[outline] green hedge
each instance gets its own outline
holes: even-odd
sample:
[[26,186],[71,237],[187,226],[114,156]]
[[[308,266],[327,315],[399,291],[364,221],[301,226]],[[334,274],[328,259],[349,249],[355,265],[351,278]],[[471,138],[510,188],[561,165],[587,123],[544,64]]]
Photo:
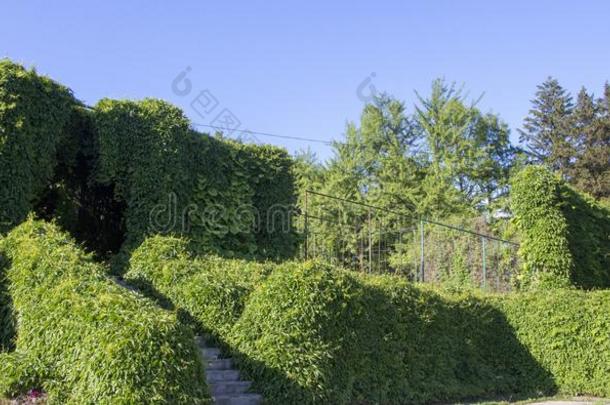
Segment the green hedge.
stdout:
[[237,260],[227,260],[211,256],[193,259],[189,253],[187,241],[168,237],[152,237],[133,253],[127,278],[168,300],[191,317],[197,327],[215,336],[227,353],[233,356],[244,376],[254,381],[254,389],[263,394],[269,403],[422,403],[455,401],[475,397],[494,397],[502,395],[534,396],[559,393],[610,396],[610,384],[606,376],[610,374],[610,293],[569,290],[493,295],[470,292],[444,292],[429,286],[415,285],[397,276],[374,276],[348,272],[317,262],[271,264],[264,266]]
[[31,388],[41,388],[48,392],[50,403],[209,403],[202,367],[192,333],[178,322],[172,313],[157,308],[154,304],[115,284],[104,276],[104,269],[76,247],[73,241],[53,225],[29,220],[12,231],[0,244],[0,249],[10,262],[7,272],[9,283],[8,290],[13,300],[17,321],[17,335],[14,352],[4,353],[0,362],[0,395],[14,395]]
[[564,287],[571,285],[587,288],[603,288],[610,287],[610,211],[590,197],[577,192],[545,168],[540,166],[528,166],[512,178],[511,205],[514,215],[513,220],[521,236],[520,254],[523,258],[524,268],[519,277],[523,287]]
[[217,338],[222,343],[233,325],[241,315],[247,296],[274,267],[270,264],[263,264],[236,259],[224,259],[214,256],[202,256],[192,259],[187,242],[183,239],[171,237],[155,236],[147,239],[131,256],[129,269],[124,278],[163,303],[169,301],[190,315],[198,332],[207,333]]
[[9,286],[6,271],[7,261],[0,253],[0,352],[12,350],[14,348],[15,328],[15,319],[11,296],[10,295],[8,289]]
[[296,243],[291,225],[273,228],[267,219],[271,210],[291,212],[295,202],[295,194],[292,172],[292,161],[284,150],[269,146],[246,145],[214,138],[193,131],[181,110],[160,100],[148,99],[139,102],[110,100],[100,101],[95,108],[95,124],[99,147],[99,160],[94,181],[114,187],[114,198],[125,204],[126,240],[118,263],[125,263],[129,252],[136,247],[149,235],[159,233],[189,236],[192,248],[200,254],[214,253],[229,257],[287,258],[294,253]]
[[53,176],[68,135],[72,115],[77,102],[73,97],[70,90],[45,77],[37,75],[34,70],[28,70],[7,60],[0,60],[0,232],[5,232],[25,219],[27,215],[41,199]]
[[352,403],[361,401],[375,403],[423,403],[504,394],[536,394],[554,390],[552,378],[540,367],[519,342],[501,311],[483,300],[470,296],[458,297],[442,296],[432,291],[418,288],[398,277],[357,277],[315,262],[297,266],[280,267],[251,296],[242,316],[233,329],[230,341],[243,370],[256,382],[256,388],[274,403]]
[[510,295],[497,303],[507,318],[511,326],[516,332],[518,338],[536,361],[544,368],[550,372],[560,392],[572,395],[581,394],[603,397],[610,397],[610,329],[610,291],[600,291],[588,292],[572,290],[546,291],[542,294],[534,292]]

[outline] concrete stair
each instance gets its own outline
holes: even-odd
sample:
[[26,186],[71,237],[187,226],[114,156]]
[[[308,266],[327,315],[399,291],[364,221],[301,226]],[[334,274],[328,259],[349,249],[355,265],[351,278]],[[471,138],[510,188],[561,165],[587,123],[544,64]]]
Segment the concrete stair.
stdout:
[[225,405],[259,405],[262,401],[262,396],[258,394],[248,392],[251,385],[250,381],[241,381],[239,371],[233,368],[233,361],[229,358],[221,358],[220,350],[207,346],[203,337],[197,336],[196,341],[205,366],[206,379],[214,403]]

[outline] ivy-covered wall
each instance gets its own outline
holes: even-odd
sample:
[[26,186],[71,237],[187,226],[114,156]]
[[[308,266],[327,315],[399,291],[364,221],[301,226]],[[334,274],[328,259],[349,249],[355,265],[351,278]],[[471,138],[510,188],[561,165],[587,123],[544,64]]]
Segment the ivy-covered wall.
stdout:
[[33,70],[28,70],[8,60],[0,60],[0,233],[8,230],[25,219],[29,211],[33,209],[46,192],[58,163],[58,157],[64,149],[70,129],[71,119],[77,104],[70,90],[46,77],[40,76]]
[[138,101],[102,99],[94,108],[86,108],[73,97],[70,90],[50,80],[9,61],[0,61],[0,233],[6,232],[25,219],[30,210],[47,221],[53,219],[104,259],[118,252],[114,268],[120,269],[130,251],[151,234],[176,234],[189,237],[194,251],[232,257],[281,259],[291,257],[295,251],[296,240],[290,221],[296,198],[291,158],[284,149],[266,145],[247,145],[195,132],[181,109],[161,100],[149,99]]
[[119,267],[126,262],[127,254],[141,243],[147,235],[158,233],[189,236],[194,251],[200,253],[215,253],[230,257],[271,258],[286,258],[292,256],[295,248],[295,238],[288,218],[296,199],[292,171],[292,160],[285,150],[270,146],[247,145],[211,137],[193,131],[181,110],[161,100],[123,101],[105,99],[99,102],[94,109],[96,134],[99,147],[99,161],[94,172],[94,181],[113,188],[115,200],[124,203],[126,239],[117,261]]
[[520,253],[523,259],[524,267],[519,279],[522,287],[562,287],[573,285],[584,288],[606,288],[610,286],[610,210],[589,196],[576,191],[547,169],[540,166],[528,166],[514,176],[512,180],[511,205],[514,215],[514,222],[520,233],[521,241]]

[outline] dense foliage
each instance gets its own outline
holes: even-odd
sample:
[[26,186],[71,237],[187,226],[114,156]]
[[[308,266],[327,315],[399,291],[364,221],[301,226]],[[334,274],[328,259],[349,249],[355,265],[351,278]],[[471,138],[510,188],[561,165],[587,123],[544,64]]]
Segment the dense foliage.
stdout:
[[511,295],[496,300],[518,338],[538,364],[550,372],[559,391],[568,394],[589,394],[607,398],[610,394],[610,341],[608,337],[610,333],[610,291],[585,292],[572,290],[556,290],[541,294],[535,292]]
[[195,322],[194,326],[198,331],[209,334],[222,340],[239,317],[244,307],[247,296],[272,270],[273,265],[259,263],[236,259],[222,259],[216,256],[193,257],[184,239],[169,237],[155,236],[147,239],[131,256],[129,271],[124,275],[127,280],[164,304],[170,303],[187,312]]
[[172,313],[159,309],[152,303],[123,288],[106,278],[103,268],[81,251],[69,237],[50,224],[29,220],[13,230],[0,243],[0,250],[9,263],[5,270],[17,320],[17,333],[14,352],[0,354],[0,396],[19,394],[34,387],[48,392],[50,403],[181,403],[188,404],[209,402],[202,369],[191,332],[179,323]]
[[27,215],[43,197],[58,165],[58,156],[62,154],[69,139],[71,118],[75,111],[76,101],[69,90],[46,77],[40,76],[33,70],[28,70],[7,60],[0,60],[0,232],[4,232],[25,219]]
[[[244,145],[203,136],[191,130],[187,120],[179,109],[159,100],[148,99],[140,102],[103,100],[95,107],[95,120],[100,151],[95,180],[113,187],[115,199],[125,204],[126,241],[123,247],[122,258],[150,234],[159,233],[188,235],[199,254],[212,252],[228,256],[263,257],[278,258],[289,257],[296,246],[287,214],[291,212],[295,197],[291,168],[292,162],[284,150],[268,146]],[[283,217],[283,222],[274,216],[274,209]]]
[[538,164],[544,164],[561,174],[563,178],[580,190],[589,193],[597,198],[610,198],[610,85],[606,83],[602,97],[597,99],[584,88],[579,91],[575,105],[570,93],[565,90],[555,78],[549,78],[539,86],[529,114],[524,121],[524,129],[520,131],[520,140],[524,143],[529,161]]
[[606,287],[610,286],[610,259],[608,255],[610,251],[610,211],[592,198],[576,191],[546,169],[538,166],[528,166],[514,177],[512,187],[512,207],[514,214],[514,221],[522,236],[520,252],[524,263],[524,268],[520,277],[524,286],[539,284],[547,286],[565,286],[572,284],[585,288]]
[[467,293],[450,293],[412,284],[397,276],[373,276],[347,272],[318,262],[276,264],[264,266],[212,257],[189,258],[187,242],[175,238],[155,237],[149,239],[134,252],[127,278],[151,292],[162,295],[189,315],[197,327],[212,334],[237,361],[240,369],[270,403],[416,403],[457,400],[461,398],[507,394],[537,395],[557,392],[608,395],[610,391],[606,377],[610,348],[607,340],[610,324],[605,314],[610,301],[608,294],[558,290],[541,295],[532,293],[495,296]]

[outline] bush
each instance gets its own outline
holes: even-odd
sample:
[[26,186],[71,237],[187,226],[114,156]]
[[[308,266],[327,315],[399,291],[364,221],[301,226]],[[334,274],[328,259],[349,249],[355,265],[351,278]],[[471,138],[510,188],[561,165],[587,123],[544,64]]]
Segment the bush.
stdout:
[[8,280],[6,276],[6,268],[7,264],[5,259],[0,253],[0,352],[12,350],[14,348],[15,326],[15,320],[12,302],[8,289]]
[[227,353],[233,356],[244,376],[254,381],[254,389],[263,394],[269,403],[425,403],[504,395],[532,396],[559,392],[569,394],[610,395],[610,385],[606,377],[610,371],[610,320],[607,316],[610,304],[610,293],[557,290],[540,293],[518,293],[495,295],[472,292],[450,292],[412,284],[402,278],[388,275],[376,276],[343,271],[318,262],[270,264],[266,265],[210,257],[193,259],[189,253],[187,241],[175,238],[155,237],[148,239],[133,255],[127,278],[163,295],[193,318],[195,325],[217,337]]
[[610,319],[610,291],[587,292],[571,290],[559,290],[540,294],[535,292],[510,295],[498,302],[501,309],[516,332],[519,339],[539,364],[551,373],[559,390],[569,395],[584,394],[605,397],[610,396]]
[[204,256],[193,258],[188,249],[188,242],[183,239],[171,237],[155,236],[147,239],[131,256],[129,270],[125,275],[126,279],[151,295],[164,302],[168,300],[181,309],[187,311],[194,322],[195,328],[200,332],[208,333],[219,339],[219,344],[225,340],[231,327],[241,315],[246,299],[252,290],[271,272],[273,264],[262,264],[236,259],[224,259],[214,256]]
[[29,220],[12,231],[0,244],[0,249],[11,262],[7,272],[10,293],[17,313],[17,336],[14,353],[2,354],[2,372],[0,376],[0,395],[13,395],[31,388],[42,388],[47,392],[51,403],[209,403],[203,371],[191,331],[177,323],[175,315],[157,308],[151,301],[144,300],[107,279],[102,268],[76,247],[73,241],[51,224]]
[[417,288],[403,279],[389,276],[356,276],[316,263],[279,267],[250,297],[242,316],[233,329],[230,341],[243,369],[256,383],[256,388],[273,403],[418,403],[503,394],[548,392],[553,389],[552,381],[542,368],[538,366],[516,338],[501,312],[483,300],[472,296],[457,297],[443,296],[429,290]]
[[28,70],[7,60],[0,60],[0,232],[5,232],[25,219],[27,215],[42,197],[54,174],[62,146],[68,137],[72,114],[77,103],[69,90],[46,77],[38,76],[34,70]]
[[514,222],[520,233],[521,239],[520,253],[525,265],[519,279],[524,287],[563,287],[574,285],[585,288],[610,287],[610,211],[591,198],[577,192],[543,167],[537,166],[528,166],[516,175],[512,180],[511,204],[514,215]]
[[[267,219],[270,211],[276,205],[289,213],[295,201],[290,158],[284,150],[268,146],[245,145],[217,139],[192,131],[187,120],[181,110],[160,100],[147,99],[139,102],[109,100],[101,100],[95,108],[95,123],[100,149],[95,181],[113,187],[115,199],[125,205],[126,240],[118,263],[123,265],[130,251],[137,247],[148,235],[159,233],[189,236],[195,251],[200,254],[213,253],[229,257],[244,257],[279,258],[292,256],[295,248],[295,242],[289,221],[287,228],[273,228]],[[256,224],[256,218],[263,218]]]

